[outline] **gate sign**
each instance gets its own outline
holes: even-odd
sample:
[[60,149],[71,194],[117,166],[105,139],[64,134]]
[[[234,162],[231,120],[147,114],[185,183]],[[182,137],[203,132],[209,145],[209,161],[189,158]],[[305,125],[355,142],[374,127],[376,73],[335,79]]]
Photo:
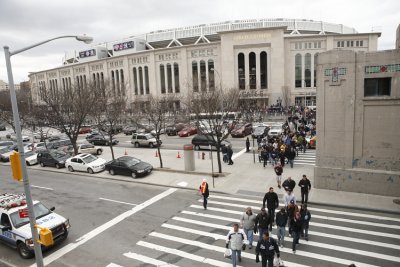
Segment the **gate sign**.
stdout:
[[27,218],[29,217],[28,210],[29,209],[25,208],[23,209],[19,209],[19,217],[22,218]]

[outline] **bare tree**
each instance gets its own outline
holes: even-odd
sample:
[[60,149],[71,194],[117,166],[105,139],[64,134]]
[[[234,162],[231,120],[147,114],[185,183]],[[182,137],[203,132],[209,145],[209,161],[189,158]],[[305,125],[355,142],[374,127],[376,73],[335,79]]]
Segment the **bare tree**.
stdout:
[[119,91],[112,87],[109,82],[106,82],[100,86],[100,93],[97,94],[97,99],[91,112],[91,115],[99,129],[106,132],[107,136],[102,135],[104,138],[108,138],[108,144],[110,148],[113,161],[115,158],[113,147],[113,138],[118,132],[118,126],[120,122],[122,117],[126,110],[126,104],[127,102],[125,94],[124,87]]
[[227,89],[223,90],[219,90],[205,91],[189,94],[186,104],[190,112],[195,115],[195,119],[199,133],[205,135],[216,145],[218,166],[218,172],[222,174],[222,167],[220,154],[223,141],[227,139],[233,128],[235,123],[233,116],[238,107],[239,93],[238,89]]
[[[0,121],[4,121],[6,123],[11,126],[15,134],[15,128],[12,107],[10,97],[10,91],[0,91]],[[24,129],[26,127],[30,117],[30,96],[19,90],[17,92],[16,90],[18,108],[20,119],[21,129]]]
[[81,127],[94,107],[97,100],[97,89],[96,84],[90,82],[86,83],[74,83],[71,87],[64,90],[58,90],[54,88],[41,88],[39,91],[42,103],[41,108],[44,112],[41,112],[50,125],[60,130],[66,134],[70,140],[74,149],[74,154],[78,154],[77,141],[79,131]]

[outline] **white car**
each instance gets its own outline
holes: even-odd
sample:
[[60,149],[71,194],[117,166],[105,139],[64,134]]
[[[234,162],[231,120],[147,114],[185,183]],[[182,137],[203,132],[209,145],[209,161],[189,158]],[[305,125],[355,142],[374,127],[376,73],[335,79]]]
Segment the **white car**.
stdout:
[[37,153],[34,152],[30,150],[25,152],[25,157],[26,165],[29,166],[33,165],[38,164],[37,157]]
[[88,154],[97,155],[101,155],[103,151],[104,150],[100,147],[95,146],[92,144],[79,144],[78,147],[78,154],[86,153]]
[[[17,137],[15,133],[14,133],[10,135],[10,139],[13,141],[17,141]],[[22,141],[25,142],[29,142],[29,140],[30,140],[28,136],[24,135],[22,135]]]
[[72,172],[74,171],[78,171],[87,172],[91,174],[103,171],[105,168],[105,163],[107,162],[105,159],[99,158],[93,155],[89,154],[80,154],[66,160],[65,165],[68,170]]
[[272,125],[268,133],[268,136],[280,136],[283,132],[283,130],[282,125]]

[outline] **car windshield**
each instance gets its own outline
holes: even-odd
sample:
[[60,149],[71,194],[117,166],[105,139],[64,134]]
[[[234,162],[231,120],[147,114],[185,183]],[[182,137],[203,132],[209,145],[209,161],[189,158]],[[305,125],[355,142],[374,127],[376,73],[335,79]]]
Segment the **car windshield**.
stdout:
[[29,157],[34,155],[36,154],[32,151],[28,151],[26,152],[25,153],[25,157]]
[[[28,223],[29,223],[29,217],[27,218],[20,218],[19,213],[18,211],[11,213],[10,216],[12,222],[15,227],[18,228]],[[51,211],[43,205],[43,204],[39,202],[34,205],[34,214],[36,215],[36,219],[38,219],[47,215],[51,213]]]
[[67,156],[67,154],[61,151],[51,151],[50,153],[53,157],[57,158],[61,158]]
[[141,161],[135,158],[132,158],[130,159],[126,161],[125,161],[128,166],[133,166],[139,163]]
[[82,157],[83,162],[87,164],[92,162],[96,160],[98,158],[92,155],[89,155],[87,156],[83,158]]
[[271,129],[276,130],[281,130],[282,129],[281,126],[272,126]]
[[145,134],[147,140],[148,139],[152,139],[153,137],[153,135],[149,134]]

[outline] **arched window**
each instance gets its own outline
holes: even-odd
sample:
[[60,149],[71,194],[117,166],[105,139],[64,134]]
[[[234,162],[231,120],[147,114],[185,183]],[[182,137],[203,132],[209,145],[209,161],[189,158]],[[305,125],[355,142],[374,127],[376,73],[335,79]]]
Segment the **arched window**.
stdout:
[[198,92],[199,88],[198,81],[198,65],[197,61],[193,61],[192,64],[192,76],[193,90],[194,92]]
[[174,75],[175,89],[175,93],[179,93],[180,92],[180,88],[179,73],[179,67],[178,63],[174,63]]
[[314,82],[314,87],[318,86],[317,85],[317,65],[318,53],[314,54],[314,79],[313,84]]
[[249,81],[250,89],[256,89],[256,55],[254,52],[250,52],[252,53],[249,53]]
[[138,82],[137,73],[137,69],[135,66],[133,69],[133,76],[134,90],[134,94],[137,95],[138,95]]
[[268,88],[268,75],[267,58],[267,53],[264,51],[260,53],[260,77],[261,89],[265,89]]
[[149,78],[148,67],[146,66],[144,67],[145,79],[145,90],[146,94],[149,94]]
[[173,92],[172,89],[173,91],[172,84],[172,68],[170,63],[168,63],[167,66],[167,83],[168,93],[172,93]]
[[301,54],[296,54],[295,59],[295,87],[298,88],[302,87],[302,58]]
[[144,93],[143,78],[143,72],[142,67],[140,67],[138,68],[139,74],[138,73],[139,79],[139,83],[140,95],[143,95]]
[[164,94],[166,93],[165,80],[165,75],[164,66],[162,63],[160,66],[160,79],[161,93]]
[[208,62],[208,78],[209,86],[209,90],[215,90],[215,86],[214,65],[214,61],[211,59],[209,59]]
[[312,54],[308,53],[306,54],[305,55],[305,69],[304,73],[305,81],[305,87],[311,87],[311,55]]
[[206,91],[207,90],[206,73],[206,64],[204,60],[201,60],[200,63],[200,75],[201,89],[202,91]]
[[238,56],[238,77],[239,89],[245,89],[245,62],[244,55],[243,53],[239,53]]

